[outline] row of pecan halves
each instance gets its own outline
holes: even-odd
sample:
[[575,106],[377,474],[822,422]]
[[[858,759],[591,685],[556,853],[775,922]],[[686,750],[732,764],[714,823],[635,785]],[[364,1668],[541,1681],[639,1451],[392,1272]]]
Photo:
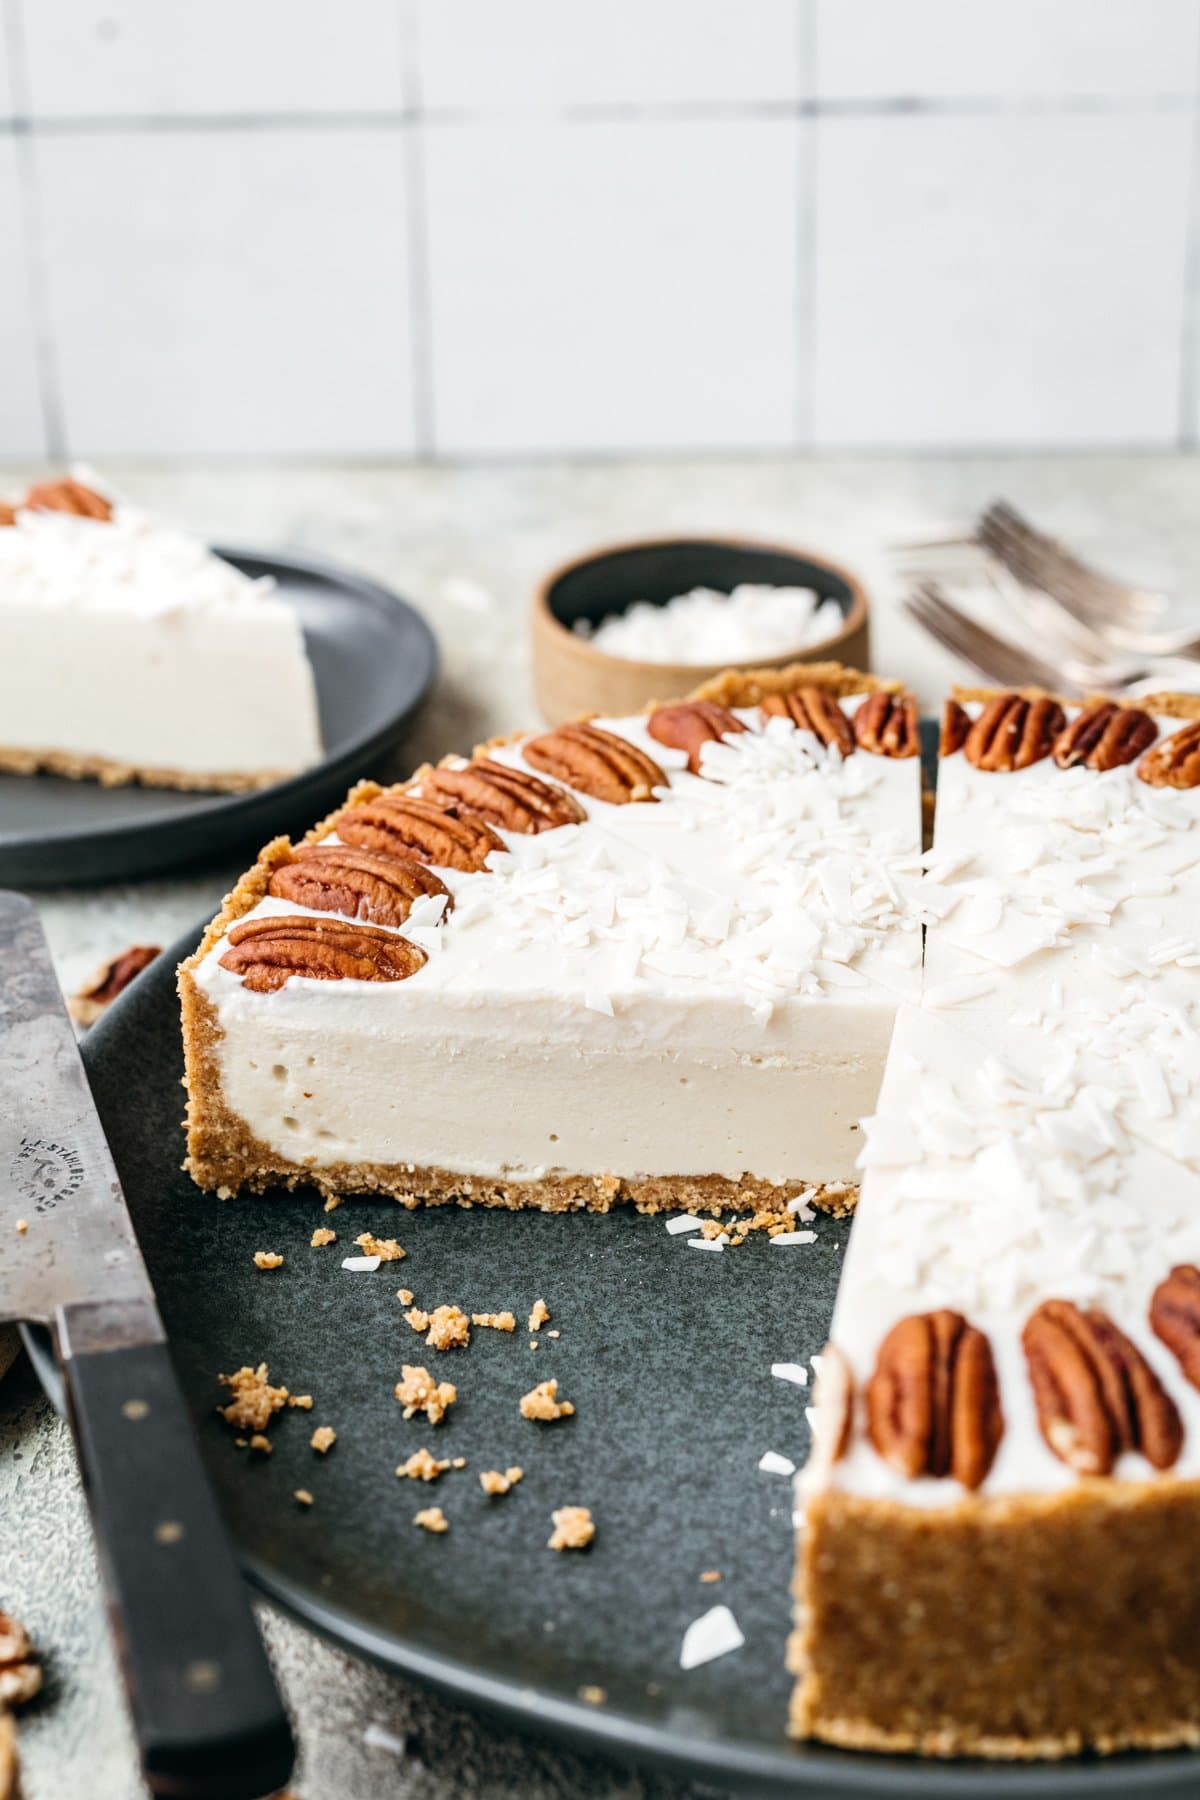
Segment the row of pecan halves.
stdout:
[[105,497],[75,479],[65,478],[33,484],[15,506],[0,500],[0,526],[14,526],[18,510],[62,512],[103,522],[111,521],[113,508]]
[[1150,786],[1189,789],[1200,785],[1200,720],[1157,742],[1158,728],[1152,717],[1142,709],[1104,700],[1083,707],[1069,723],[1060,702],[1048,696],[1030,697],[1013,691],[993,696],[974,721],[956,699],[945,702],[940,751],[943,757],[961,750],[974,767],[990,772],[1007,772],[1027,768],[1050,756],[1061,769],[1080,766],[1095,772],[1105,772],[1137,761],[1136,776]]
[[[916,704],[911,697],[884,692],[873,693],[848,717],[832,693],[812,685],[765,697],[759,708],[761,718],[782,717],[816,736],[821,743],[847,757],[857,749],[892,758],[906,758],[919,754],[919,724]],[[647,719],[647,730],[658,743],[687,752],[689,770],[700,774],[702,745],[747,730],[731,710],[712,701],[687,701],[656,708]]]
[[[1051,1298],[1038,1306],[1024,1325],[1022,1340],[1040,1431],[1051,1452],[1080,1475],[1107,1476],[1123,1452],[1139,1451],[1156,1470],[1170,1468],[1179,1457],[1184,1435],[1179,1409],[1141,1352],[1102,1309]],[[983,1483],[1001,1442],[1005,1425],[989,1338],[956,1311],[945,1309],[903,1317],[884,1337],[864,1395],[867,1434],[878,1455],[906,1476],[949,1476],[971,1491]],[[1150,1327],[1175,1356],[1188,1382],[1200,1389],[1200,1267],[1179,1264],[1155,1289],[1148,1312]],[[834,1454],[843,1454],[851,1438],[852,1400],[847,1388],[846,1409]]]

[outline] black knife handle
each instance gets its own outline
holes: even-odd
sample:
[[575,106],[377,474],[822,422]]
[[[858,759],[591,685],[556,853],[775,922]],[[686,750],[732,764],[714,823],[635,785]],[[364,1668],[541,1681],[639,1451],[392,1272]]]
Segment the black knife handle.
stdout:
[[153,1794],[179,1800],[254,1800],[283,1786],[293,1768],[294,1748],[290,1727],[252,1615],[243,1581],[197,1447],[164,1341],[126,1347],[65,1349],[63,1365],[71,1416],[117,1640],[148,1784]]

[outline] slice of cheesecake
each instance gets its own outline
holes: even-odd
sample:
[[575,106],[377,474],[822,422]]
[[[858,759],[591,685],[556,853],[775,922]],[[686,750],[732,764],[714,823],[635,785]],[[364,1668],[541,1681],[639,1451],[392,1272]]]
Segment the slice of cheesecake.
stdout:
[[36,484],[12,505],[0,504],[0,771],[31,775],[39,770],[116,785],[132,782],[181,789],[233,791],[264,786],[310,767],[321,755],[314,680],[296,613],[263,582],[252,580],[192,539],[107,493],[89,476]]
[[1104,700],[1072,707],[1047,695],[965,693],[949,706],[928,882],[924,1007],[902,1010],[861,1165],[866,1171],[813,1408],[815,1451],[801,1480],[794,1730],[846,1747],[1021,1758],[1200,1742],[1200,930],[1200,700],[1165,694],[1131,709]]
[[190,1171],[200,1185],[221,1191],[310,1182],[326,1192],[386,1191],[401,1199],[569,1209],[631,1200],[643,1208],[780,1205],[799,1192],[838,1211],[851,1204],[859,1117],[873,1106],[898,1003],[919,991],[920,784],[915,707],[894,685],[828,665],[721,678],[684,704],[522,735],[424,770],[399,788],[362,787],[300,846],[276,840],[237,887],[180,976],[187,1066]]

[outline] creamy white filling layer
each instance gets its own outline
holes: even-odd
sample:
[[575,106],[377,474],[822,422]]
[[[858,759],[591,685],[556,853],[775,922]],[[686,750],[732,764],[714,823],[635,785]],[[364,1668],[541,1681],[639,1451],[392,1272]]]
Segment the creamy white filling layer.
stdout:
[[[439,872],[457,903],[440,923],[415,915],[406,932],[430,952],[429,964],[400,984],[291,980],[278,993],[254,994],[220,964],[220,943],[195,975],[218,1011],[224,1096],[258,1139],[287,1160],[318,1166],[363,1161],[432,1166],[468,1174],[751,1175],[772,1182],[852,1179],[859,1117],[873,1105],[897,1003],[919,993],[919,764],[856,754],[844,764],[782,720],[719,745],[705,763],[719,779],[696,778],[635,719],[603,722],[649,751],[670,778],[659,803],[615,806],[585,798],[586,823],[528,837],[503,833],[506,850],[486,873]],[[259,911],[299,910],[269,898]],[[519,745],[497,753],[519,765]]]

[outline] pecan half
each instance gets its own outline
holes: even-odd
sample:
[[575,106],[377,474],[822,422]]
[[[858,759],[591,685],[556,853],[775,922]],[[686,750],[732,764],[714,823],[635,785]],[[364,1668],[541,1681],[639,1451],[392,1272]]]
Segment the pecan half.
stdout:
[[1166,1469],[1177,1460],[1183,1441],[1182,1423],[1176,1406],[1141,1353],[1100,1308],[1081,1309],[1070,1301],[1050,1300],[1041,1304],[1027,1320],[1022,1338],[1040,1428],[1047,1445],[1059,1459],[1081,1474],[1108,1475],[1122,1452],[1138,1449],[1156,1469]]
[[721,741],[725,736],[745,732],[746,726],[730,710],[714,702],[700,700],[658,707],[647,719],[647,729],[650,736],[663,745],[687,752],[687,766],[694,774],[701,775],[701,753],[704,743]]
[[478,815],[494,826],[522,834],[534,834],[583,821],[587,814],[570,793],[531,774],[481,757],[460,768],[434,768],[422,779],[421,794],[455,816]]
[[1012,771],[1030,767],[1049,755],[1056,739],[1066,723],[1064,710],[1057,701],[1045,696],[1031,700],[1017,693],[1005,693],[990,700],[968,731],[964,744],[964,754],[973,765],[984,771]]
[[871,695],[861,704],[853,716],[853,734],[859,747],[873,754],[894,758],[906,758],[918,755],[920,746],[918,713],[915,701],[909,697],[880,692]]
[[112,519],[113,508],[108,500],[85,485],[71,478],[64,478],[58,481],[34,484],[28,491],[22,504],[28,510],[62,512],[103,521]]
[[962,748],[970,731],[972,722],[968,713],[956,699],[948,698],[944,704],[939,744],[939,758],[948,757]]
[[1139,779],[1151,786],[1179,789],[1190,789],[1200,786],[1200,720],[1164,738],[1141,759],[1136,772]]
[[785,694],[768,695],[761,704],[761,712],[764,717],[780,716],[790,718],[797,727],[814,733],[824,745],[835,745],[844,757],[850,755],[855,747],[854,733],[847,717],[833,695],[820,688],[807,686]]
[[361,804],[346,808],[333,820],[337,835],[346,842],[364,848],[468,872],[482,871],[491,852],[504,849],[502,841],[485,821],[473,815],[457,816],[417,796],[403,791],[389,791]]
[[161,953],[158,946],[134,945],[102,964],[87,983],[67,1000],[68,1011],[77,1024],[87,1027],[95,1022],[143,969]]
[[310,844],[297,847],[292,861],[277,868],[270,879],[268,893],[303,906],[389,926],[404,925],[416,900],[426,896],[444,896],[448,912],[454,903],[445,886],[425,865],[411,857],[399,857],[338,845]]
[[427,956],[417,945],[390,932],[367,925],[299,914],[251,917],[234,926],[229,934],[229,948],[220,959],[220,966],[241,975],[244,986],[260,993],[281,989],[291,976],[322,980],[398,981],[415,974],[424,964]]
[[1151,1300],[1149,1321],[1154,1332],[1176,1357],[1187,1380],[1195,1387],[1200,1388],[1200,1267],[1182,1264],[1174,1267],[1155,1290]]
[[950,1475],[970,1490],[980,1486],[994,1459],[1004,1428],[993,1358],[988,1338],[954,1310],[944,1309],[901,1319],[884,1337],[866,1392],[868,1433],[879,1455],[909,1477]]
[[21,1705],[33,1698],[42,1688],[42,1673],[26,1629],[10,1615],[0,1610],[0,1715],[7,1708]]
[[521,745],[523,757],[536,768],[595,798],[616,804],[654,801],[653,788],[668,785],[666,775],[648,755],[617,735],[586,723],[574,722]]
[[0,500],[0,527],[14,526],[16,522],[16,513],[15,508],[5,501]]
[[1103,701],[1081,710],[1056,738],[1052,752],[1055,763],[1063,769],[1081,764],[1094,772],[1103,772],[1133,762],[1157,737],[1157,727],[1150,715],[1140,709],[1119,707],[1115,702]]

